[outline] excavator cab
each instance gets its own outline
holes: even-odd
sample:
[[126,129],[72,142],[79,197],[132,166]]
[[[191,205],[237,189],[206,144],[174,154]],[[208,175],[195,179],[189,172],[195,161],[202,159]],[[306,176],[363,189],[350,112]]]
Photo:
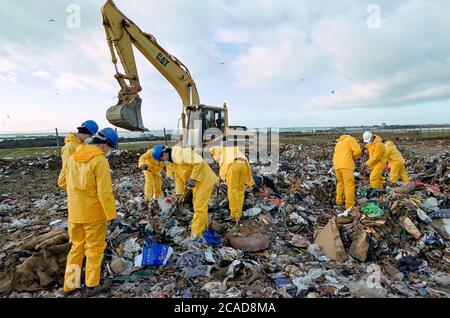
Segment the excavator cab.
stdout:
[[187,123],[187,137],[186,142],[188,146],[197,145],[204,145],[209,143],[218,138],[222,138],[226,134],[227,120],[227,109],[224,107],[218,107],[202,105],[195,105],[186,107]]

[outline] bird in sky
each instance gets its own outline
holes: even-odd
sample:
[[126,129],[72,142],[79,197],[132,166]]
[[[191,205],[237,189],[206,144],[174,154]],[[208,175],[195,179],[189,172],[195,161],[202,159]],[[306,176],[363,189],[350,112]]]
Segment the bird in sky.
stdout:
[[49,19],[49,22],[55,22],[55,20],[53,19]]

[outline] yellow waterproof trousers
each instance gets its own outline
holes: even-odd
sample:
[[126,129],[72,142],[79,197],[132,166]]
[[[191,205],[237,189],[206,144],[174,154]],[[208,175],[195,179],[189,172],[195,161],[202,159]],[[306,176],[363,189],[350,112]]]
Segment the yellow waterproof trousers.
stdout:
[[191,236],[195,235],[201,237],[206,229],[208,228],[208,205],[210,198],[212,194],[213,187],[205,189],[194,187],[193,192],[193,200],[194,214],[191,227]]
[[245,162],[235,161],[229,165],[226,177],[229,205],[231,217],[233,219],[238,220],[241,218],[242,214],[243,205],[245,197],[245,186],[247,178],[247,167]]
[[74,290],[80,287],[80,283],[83,259],[86,257],[85,283],[87,287],[94,287],[98,286],[100,282],[101,266],[104,255],[104,251],[107,245],[106,242],[107,221],[100,221],[100,222],[84,224],[70,223],[68,225],[69,236],[72,246],[67,259],[64,282],[64,291],[67,292]]
[[337,183],[336,194],[336,205],[344,205],[344,197],[345,199],[345,205],[347,209],[355,207],[355,187],[354,174],[354,170],[350,169],[337,169],[336,172]]
[[370,186],[372,189],[383,190],[383,177],[384,165],[376,165],[372,170],[370,174]]
[[395,183],[397,183],[399,175],[403,183],[408,183],[411,181],[410,180],[407,173],[406,168],[404,163],[399,163],[395,162],[390,164],[390,182]]
[[154,198],[157,199],[163,196],[162,187],[162,179],[161,174],[155,174],[149,171],[144,171],[145,181],[145,186],[144,191],[145,197],[148,201]]

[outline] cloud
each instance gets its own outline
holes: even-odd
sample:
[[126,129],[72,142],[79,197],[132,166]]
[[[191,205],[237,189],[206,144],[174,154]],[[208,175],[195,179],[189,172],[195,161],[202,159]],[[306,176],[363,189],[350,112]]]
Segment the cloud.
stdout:
[[[450,42],[447,38],[450,27],[450,3],[445,0],[408,0],[402,1],[378,0],[382,17],[382,29],[369,29],[366,24],[369,0],[341,0],[325,4],[312,0],[196,0],[194,7],[189,0],[167,0],[155,6],[151,1],[115,0],[116,5],[144,31],[154,35],[162,47],[180,59],[189,69],[196,83],[203,103],[220,105],[226,99],[230,106],[230,117],[239,119],[239,123],[253,122],[270,127],[275,117],[280,124],[284,119],[294,122],[302,120],[304,112],[316,112],[322,115],[307,117],[318,121],[337,110],[350,115],[340,118],[351,118],[358,111],[387,107],[398,114],[404,111],[395,108],[442,103],[449,100],[450,72]],[[10,30],[0,34],[0,79],[5,84],[0,89],[7,99],[14,99],[10,90],[13,85],[34,94],[33,99],[18,106],[28,111],[37,99],[58,110],[62,101],[55,99],[55,88],[63,92],[65,98],[89,105],[106,105],[119,90],[101,21],[100,9],[105,0],[78,0],[81,10],[81,29],[69,29],[65,24],[68,14],[65,9],[72,1],[43,0],[39,2],[4,1],[0,3],[0,28]],[[164,78],[139,52],[135,50],[142,90],[144,120],[149,127],[172,127],[179,117],[180,103],[177,93]],[[104,118],[104,106],[87,109]],[[255,120],[255,113],[267,105],[280,105],[276,107],[265,107]],[[165,108],[164,116],[153,116]],[[54,18],[57,22],[49,23],[49,18]]]
[[[450,85],[450,46],[447,31],[450,27],[448,16],[450,12],[450,5],[439,1],[430,2],[410,1],[383,19],[383,28],[374,30],[358,27],[357,22],[340,18],[324,20],[318,24],[313,36],[320,50],[325,53],[330,61],[329,70],[341,82],[339,92],[335,96],[325,95],[312,97],[306,104],[310,107],[337,107],[352,108],[391,107],[404,106],[436,100],[446,100],[450,97],[447,90]],[[344,79],[352,76],[358,83],[349,85]]]
[[13,61],[9,59],[0,57],[0,72],[5,72],[19,69],[20,67],[20,65],[14,61]]
[[37,71],[31,74],[35,77],[43,79],[49,79],[51,77],[50,73],[46,72],[48,71],[38,70],[40,71]]
[[69,73],[63,73],[55,79],[53,85],[57,88],[61,90],[81,90],[85,91],[87,89],[81,78]]
[[242,88],[258,88],[296,86],[299,81],[303,78],[309,78],[316,77],[318,72],[321,73],[323,66],[321,52],[313,45],[306,45],[307,35],[300,31],[293,29],[289,26],[284,25],[276,30],[267,30],[255,44],[250,45],[244,53],[238,57],[233,64],[234,68],[233,72],[236,79],[236,85]]
[[53,82],[53,84],[56,88],[67,91],[68,90],[80,90],[84,91],[89,90],[93,90],[107,92],[114,92],[115,87],[113,87],[106,82],[102,78],[91,75],[90,76],[84,75],[79,75],[71,73],[61,73]]
[[13,83],[17,83],[18,81],[17,77],[18,75],[17,73],[13,72],[8,72],[4,73],[0,73],[0,80]]
[[218,43],[237,44],[244,44],[249,43],[250,39],[250,34],[247,30],[231,29],[219,29],[215,31],[215,41],[220,42]]
[[419,66],[392,76],[375,80],[362,84],[353,85],[348,88],[337,90],[336,94],[311,98],[307,104],[308,108],[356,108],[393,107],[412,105],[429,101],[446,100],[450,98],[450,82],[445,80],[450,77],[450,63],[446,63],[444,67],[440,65],[430,66]]

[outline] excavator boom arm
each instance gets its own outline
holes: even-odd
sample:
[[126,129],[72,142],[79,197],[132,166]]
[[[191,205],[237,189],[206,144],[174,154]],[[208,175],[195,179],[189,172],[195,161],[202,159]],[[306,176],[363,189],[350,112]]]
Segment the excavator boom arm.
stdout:
[[[163,49],[152,35],[145,33],[135,24],[129,19],[117,8],[112,0],[108,0],[102,8],[103,23],[113,62],[116,68],[116,77],[122,89],[119,95],[119,103],[108,111],[107,116],[109,121],[117,126],[131,130],[143,130],[142,120],[140,116],[140,104],[141,100],[137,94],[141,89],[136,63],[133,50],[133,46],[137,48],[146,58],[172,85],[176,90],[181,98],[184,112],[184,108],[190,105],[200,104],[199,95],[194,80],[193,80],[187,67],[176,58]],[[124,70],[125,74],[119,73],[117,66],[117,61],[116,52],[119,57]],[[129,85],[126,84],[125,80],[129,80]],[[129,105],[128,111],[123,110]],[[128,121],[126,117],[130,117]]]

